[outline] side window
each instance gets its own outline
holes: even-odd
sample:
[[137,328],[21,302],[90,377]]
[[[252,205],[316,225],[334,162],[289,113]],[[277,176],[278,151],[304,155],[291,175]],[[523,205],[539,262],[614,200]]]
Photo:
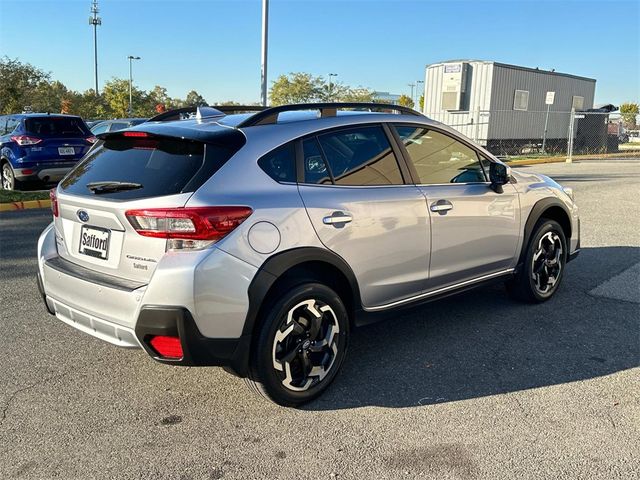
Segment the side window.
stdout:
[[11,134],[16,128],[20,122],[17,119],[13,118],[8,118],[7,121],[6,130],[5,134]]
[[314,137],[303,141],[303,154],[304,176],[304,182],[310,184],[332,184],[332,178],[319,147],[317,139]]
[[369,126],[337,131],[318,136],[318,141],[335,184],[349,186],[402,185],[403,181],[397,160],[385,133],[381,126]]
[[519,90],[515,90],[514,97],[514,102],[513,109],[521,111],[528,111],[529,91]]
[[109,130],[110,132],[117,131],[130,127],[128,123],[124,123],[120,122],[122,123],[112,123]]
[[95,135],[100,134],[106,132],[109,126],[108,122],[103,124],[101,124],[94,126],[91,130],[91,132]]
[[8,133],[6,126],[7,124],[8,117],[2,116],[0,116],[0,135],[4,135]]
[[295,156],[294,143],[289,143],[270,152],[259,159],[258,164],[264,172],[277,182],[296,182]]
[[437,184],[483,182],[487,181],[475,150],[442,133],[422,127],[404,126],[398,126],[396,129],[406,149],[418,175],[421,184]]

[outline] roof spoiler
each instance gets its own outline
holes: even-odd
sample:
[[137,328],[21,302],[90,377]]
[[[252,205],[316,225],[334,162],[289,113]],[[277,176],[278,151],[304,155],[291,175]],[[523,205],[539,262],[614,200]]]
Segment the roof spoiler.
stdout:
[[192,106],[168,110],[149,119],[148,122],[165,122],[193,118],[199,119],[223,116],[227,114],[261,111],[267,107],[257,106],[231,105],[220,105],[218,106]]
[[329,102],[325,103],[314,103],[285,105],[267,108],[263,109],[242,122],[237,127],[239,128],[277,123],[278,117],[280,113],[291,111],[320,110],[320,117],[325,117],[336,116],[338,110],[349,109],[355,110],[376,111],[384,110],[401,114],[407,114],[417,116],[423,116],[421,113],[408,107],[398,105],[381,103],[347,102]]

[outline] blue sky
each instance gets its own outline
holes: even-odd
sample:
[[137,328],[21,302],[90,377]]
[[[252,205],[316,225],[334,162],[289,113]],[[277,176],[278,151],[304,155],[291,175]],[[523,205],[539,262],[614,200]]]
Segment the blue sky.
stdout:
[[[467,58],[492,60],[597,78],[596,102],[640,101],[640,0],[626,1],[460,1],[270,0],[269,81],[287,72],[304,71],[319,75],[338,73],[338,82],[396,93],[409,93],[408,83],[424,78],[424,65],[448,59]],[[194,1],[184,0],[100,0],[102,25],[99,29],[99,66],[100,84],[112,77],[128,77],[128,54],[143,57],[134,67],[134,82],[147,91],[157,84],[167,87],[170,95],[183,97],[194,88],[211,103],[227,100],[246,102],[259,100],[261,0]],[[0,0],[0,54],[36,65],[74,89],[83,90],[93,87],[93,52],[92,29],[88,24],[90,0]]]

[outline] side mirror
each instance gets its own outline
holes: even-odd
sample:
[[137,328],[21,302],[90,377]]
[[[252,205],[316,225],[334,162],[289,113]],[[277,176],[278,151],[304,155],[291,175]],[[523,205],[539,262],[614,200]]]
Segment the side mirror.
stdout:
[[491,188],[497,193],[502,193],[503,191],[502,185],[509,183],[511,176],[511,168],[501,163],[493,162],[490,165],[489,178],[490,176]]

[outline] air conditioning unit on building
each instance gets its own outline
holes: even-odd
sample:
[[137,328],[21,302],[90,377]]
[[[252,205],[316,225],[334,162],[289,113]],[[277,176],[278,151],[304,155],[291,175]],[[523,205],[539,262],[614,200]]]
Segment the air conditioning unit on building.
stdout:
[[458,63],[450,63],[444,65],[444,71],[442,91],[442,109],[451,111],[464,109],[464,104],[466,89],[468,67],[468,63],[464,62]]

